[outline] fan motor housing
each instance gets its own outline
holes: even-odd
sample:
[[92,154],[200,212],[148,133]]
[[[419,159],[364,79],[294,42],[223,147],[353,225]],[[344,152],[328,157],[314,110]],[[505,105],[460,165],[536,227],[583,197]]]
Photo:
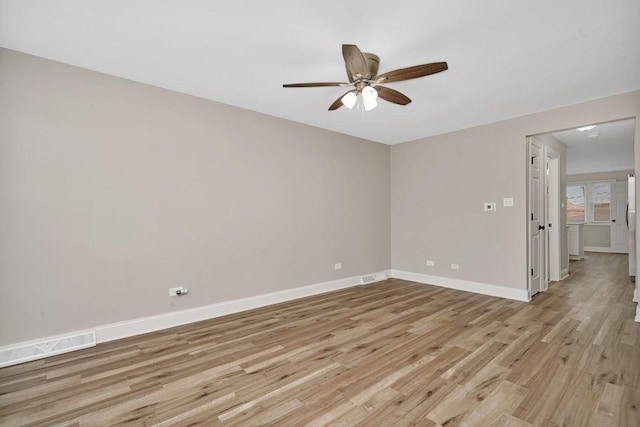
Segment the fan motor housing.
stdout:
[[362,53],[365,58],[367,66],[367,74],[366,79],[373,79],[377,76],[379,65],[380,60],[378,56],[374,54],[370,53]]

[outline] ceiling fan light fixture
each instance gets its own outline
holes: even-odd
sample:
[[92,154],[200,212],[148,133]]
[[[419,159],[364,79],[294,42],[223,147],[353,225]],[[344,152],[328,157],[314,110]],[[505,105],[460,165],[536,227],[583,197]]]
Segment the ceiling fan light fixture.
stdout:
[[377,107],[379,105],[378,104],[375,98],[371,99],[366,99],[363,94],[363,104],[365,111],[369,111]]
[[363,106],[365,111],[370,111],[378,106],[377,100],[378,96],[378,92],[373,87],[369,86],[365,86],[361,92],[362,96],[362,100]]
[[352,109],[354,106],[357,100],[357,95],[353,92],[349,92],[346,94],[341,98],[342,104],[346,106],[347,108]]
[[377,91],[372,87],[370,86],[366,86],[362,91],[362,96],[365,103],[368,102],[374,101],[377,99],[378,95]]
[[355,45],[349,44],[342,44],[343,57],[348,78],[348,82],[334,82],[296,83],[284,84],[283,87],[290,88],[315,87],[353,87],[350,91],[336,99],[329,107],[327,111],[335,111],[343,105],[350,109],[363,110],[368,111],[377,107],[378,103],[378,98],[397,105],[406,105],[411,103],[411,99],[396,90],[377,84],[382,83],[389,83],[414,79],[438,73],[447,70],[448,66],[446,62],[431,63],[398,69],[378,75],[378,68],[380,60],[376,54],[364,53]]
[[579,131],[583,132],[588,131],[596,127],[594,126],[596,125],[589,125],[591,126],[586,126],[578,128],[575,129],[578,131]]

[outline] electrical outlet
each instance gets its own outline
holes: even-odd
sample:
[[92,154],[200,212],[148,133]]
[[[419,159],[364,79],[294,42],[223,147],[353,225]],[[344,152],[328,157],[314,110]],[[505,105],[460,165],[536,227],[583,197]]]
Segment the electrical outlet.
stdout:
[[460,267],[459,264],[452,263],[451,265],[451,269],[455,270],[459,270]]
[[173,287],[169,289],[169,296],[180,296],[184,295],[188,293],[188,289],[181,286],[179,287]]
[[334,270],[340,270],[342,268],[342,264],[340,263],[336,263],[334,266]]
[[506,207],[513,207],[514,205],[514,199],[511,197],[507,197],[503,198],[503,206]]
[[484,210],[485,212],[492,211],[496,211],[496,203],[494,202],[484,202],[484,206],[483,204]]
[[434,261],[432,260],[427,260],[426,263],[427,266],[432,267],[435,265]]

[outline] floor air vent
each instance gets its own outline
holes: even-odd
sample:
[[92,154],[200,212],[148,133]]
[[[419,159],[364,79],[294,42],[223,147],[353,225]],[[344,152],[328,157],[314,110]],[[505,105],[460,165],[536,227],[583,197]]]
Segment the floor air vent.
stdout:
[[0,367],[4,367],[55,355],[85,348],[96,346],[96,338],[95,331],[88,331],[65,336],[50,338],[44,340],[18,344],[0,348]]
[[361,284],[369,284],[383,279],[378,279],[378,274],[372,274],[370,275],[361,276],[360,283]]

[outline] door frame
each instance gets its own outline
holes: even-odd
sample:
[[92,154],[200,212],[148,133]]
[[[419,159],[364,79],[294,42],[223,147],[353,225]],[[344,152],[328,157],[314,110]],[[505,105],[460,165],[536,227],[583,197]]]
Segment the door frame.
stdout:
[[[526,204],[527,226],[527,288],[528,298],[531,299],[535,293],[541,292],[545,289],[544,280],[546,273],[544,252],[545,240],[545,233],[541,230],[545,220],[544,215],[544,198],[542,195],[544,187],[544,161],[545,157],[544,152],[544,145],[537,141],[534,141],[534,137],[527,137],[527,200]],[[537,188],[533,185],[534,181],[533,177],[534,165],[537,172]],[[535,155],[533,148],[535,145]]]
[[544,147],[544,155],[546,164],[545,171],[546,200],[545,201],[546,208],[545,223],[547,227],[547,266],[546,277],[549,279],[544,283],[546,291],[548,288],[548,281],[557,281],[561,280],[561,266],[562,262],[561,241],[561,230],[562,230],[560,201],[561,199],[560,176],[560,163],[561,155],[556,150],[546,145]]
[[[548,290],[548,280],[556,281],[561,280],[562,250],[562,232],[564,224],[561,224],[561,171],[560,167],[562,160],[561,154],[543,142],[536,141],[535,145],[540,147],[542,162],[539,191],[545,196],[541,197],[540,216],[540,224],[544,224],[545,228],[541,235],[541,241],[539,246],[540,272],[541,276],[540,293]],[[526,138],[527,166],[527,200],[526,204],[527,226],[527,290],[529,298],[532,299],[532,277],[530,273],[533,267],[532,262],[533,257],[531,236],[532,234],[530,217],[531,213],[531,198],[533,193],[530,167],[532,152],[531,148],[534,136],[530,136]],[[547,173],[547,161],[549,165],[549,177]],[[552,224],[551,230],[547,225]]]

